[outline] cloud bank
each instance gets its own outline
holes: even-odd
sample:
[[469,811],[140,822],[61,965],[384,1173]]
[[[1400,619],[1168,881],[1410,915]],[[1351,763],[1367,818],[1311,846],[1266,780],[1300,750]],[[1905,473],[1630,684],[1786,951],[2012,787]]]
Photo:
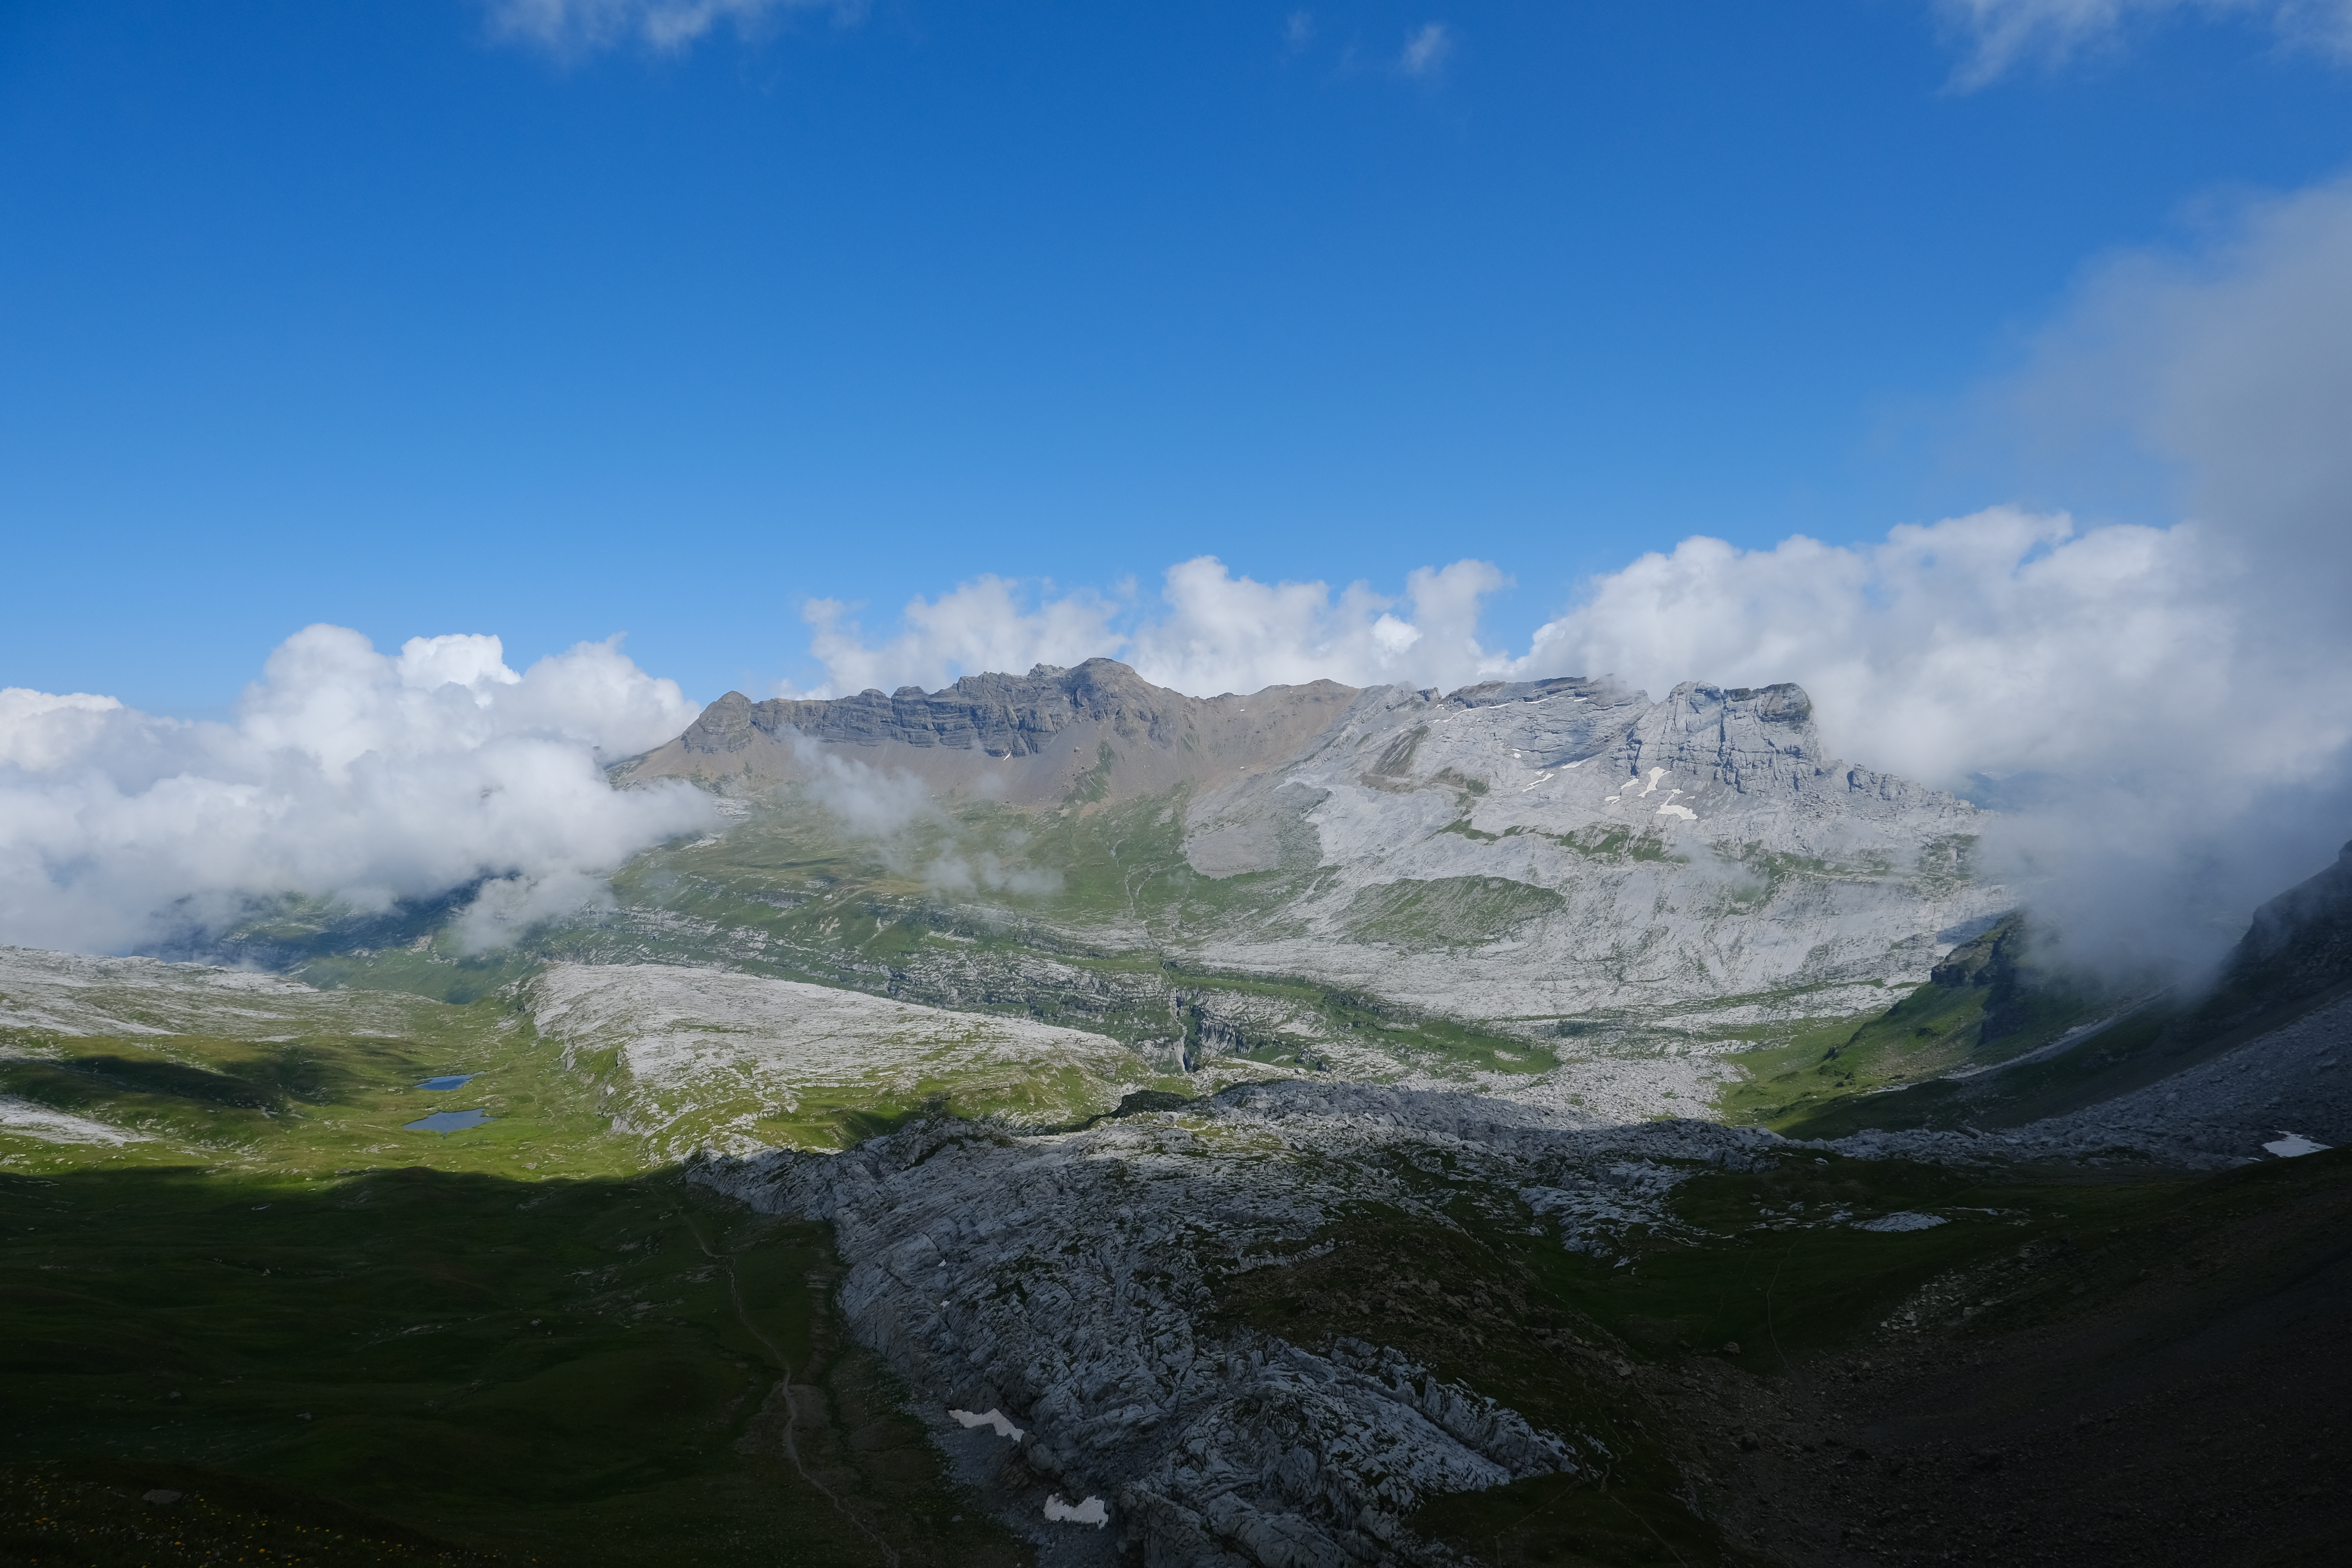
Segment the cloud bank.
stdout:
[[1965,90],[1985,86],[2024,65],[2061,66],[2091,47],[2112,41],[2134,26],[2179,16],[2240,16],[2266,24],[2290,47],[2308,47],[2341,60],[2352,60],[2352,0],[1939,0],[1938,7],[1948,26],[1963,40],[1968,56],[1955,76],[1955,85]]
[[600,900],[605,874],[644,847],[709,821],[708,801],[689,787],[614,791],[599,759],[631,754],[675,735],[696,711],[673,682],[649,678],[610,644],[584,644],[515,674],[495,636],[415,638],[387,657],[352,630],[314,625],[278,647],[231,723],[191,723],[143,714],[104,696],[0,690],[0,942],[111,952],[191,940],[233,921],[257,900],[292,892],[371,910],[482,882],[457,928],[462,944],[492,947],[527,925]]

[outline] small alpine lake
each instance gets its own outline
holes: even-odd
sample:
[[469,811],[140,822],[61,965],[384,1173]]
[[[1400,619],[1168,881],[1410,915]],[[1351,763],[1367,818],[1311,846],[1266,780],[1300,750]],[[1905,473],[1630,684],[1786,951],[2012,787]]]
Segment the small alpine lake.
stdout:
[[480,1074],[478,1073],[438,1076],[421,1080],[415,1087],[420,1089],[430,1091],[445,1091],[457,1089]]
[[404,1125],[404,1131],[422,1131],[443,1134],[478,1126],[494,1120],[483,1109],[437,1112]]

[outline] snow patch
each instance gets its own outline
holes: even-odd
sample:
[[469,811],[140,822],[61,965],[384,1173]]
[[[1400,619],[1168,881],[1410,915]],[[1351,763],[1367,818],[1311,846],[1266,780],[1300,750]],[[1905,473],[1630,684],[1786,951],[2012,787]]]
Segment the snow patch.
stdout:
[[1064,1502],[1057,1494],[1050,1494],[1043,1508],[1046,1521],[1092,1525],[1099,1528],[1108,1523],[1107,1504],[1098,1497],[1088,1497],[1076,1505]]
[[2282,1158],[2292,1158],[2325,1151],[2331,1146],[2317,1142],[2299,1134],[2281,1130],[2281,1138],[2262,1145],[2266,1152]]
[[1948,1223],[1943,1217],[1913,1212],[1899,1212],[1856,1224],[1853,1228],[1864,1231],[1884,1233],[1917,1231],[1934,1227]]
[[1018,1441],[1025,1435],[1024,1429],[1014,1426],[998,1408],[992,1407],[985,1413],[976,1414],[965,1410],[950,1408],[947,1414],[967,1429],[983,1426],[992,1427],[999,1437]]

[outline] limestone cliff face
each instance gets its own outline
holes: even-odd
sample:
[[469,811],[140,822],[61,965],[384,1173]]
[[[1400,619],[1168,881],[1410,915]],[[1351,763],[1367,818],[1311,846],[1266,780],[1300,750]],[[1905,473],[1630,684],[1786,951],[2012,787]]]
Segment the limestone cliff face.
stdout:
[[1940,952],[2007,906],[2007,892],[1973,879],[1967,859],[1982,815],[1960,798],[1828,756],[1800,688],[1731,689],[1686,682],[1658,702],[1609,680],[1564,679],[1475,687],[1447,695],[1388,688],[1364,691],[1309,751],[1287,766],[1244,777],[1194,798],[1184,850],[1194,870],[1212,877],[1316,867],[1325,875],[1292,909],[1287,931],[1212,935],[1202,954],[1219,964],[1305,973],[1455,1013],[1471,999],[1486,1017],[1664,1007],[1806,985],[1827,1005],[1844,1005],[1835,988],[1919,980]]
[[1164,746],[1177,743],[1200,701],[1150,684],[1123,664],[1097,658],[1071,669],[1040,664],[1023,678],[994,672],[967,677],[935,693],[908,685],[887,696],[877,689],[831,700],[776,699],[756,703],[733,691],[715,702],[680,739],[687,752],[709,754],[740,752],[759,738],[778,741],[793,732],[821,742],[975,750],[997,757],[1037,755],[1055,735],[1076,724],[1094,723],[1126,741]]
[[1021,804],[1054,803],[1076,790],[1097,801],[1157,793],[1181,784],[1213,782],[1290,757],[1342,710],[1357,691],[1329,680],[1202,700],[1154,686],[1120,663],[1097,658],[1072,668],[1038,665],[1025,676],[992,673],[966,677],[935,693],[907,686],[888,696],[875,689],[842,699],[752,700],[733,691],[711,704],[680,738],[634,763],[633,777],[684,776],[774,784],[812,777],[828,754],[917,776],[936,792],[981,795]]

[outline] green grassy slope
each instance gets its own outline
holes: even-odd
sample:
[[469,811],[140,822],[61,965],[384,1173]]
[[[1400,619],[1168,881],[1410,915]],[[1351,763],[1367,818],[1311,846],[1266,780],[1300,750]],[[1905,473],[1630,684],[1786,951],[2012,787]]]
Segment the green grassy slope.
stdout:
[[[604,917],[540,931],[501,957],[466,958],[434,926],[402,946],[369,947],[310,934],[306,949],[259,923],[237,934],[233,949],[294,958],[296,973],[313,984],[394,987],[447,999],[482,994],[550,957],[593,963],[719,963],[749,973],[856,989],[935,1005],[1011,1014],[1108,1035],[1173,1065],[1217,1051],[1270,1066],[1316,1071],[1339,1042],[1360,1068],[1388,1055],[1397,1074],[1546,1071],[1556,1059],[1528,1040],[1296,979],[1206,970],[1184,955],[1209,934],[1283,934],[1286,909],[1328,874],[1311,869],[1210,879],[1193,873],[1181,856],[1184,791],[1135,800],[1026,813],[983,802],[961,804],[881,839],[849,839],[830,815],[788,791],[715,841],[669,846],[637,858],[613,879],[619,908]],[[1496,889],[1441,884],[1374,918],[1467,934],[1524,916],[1509,884]]]
[[2078,1032],[2086,1040],[2102,1022],[2119,1026],[2147,1012],[2131,998],[2089,992],[2031,965],[2026,951],[2030,933],[2021,916],[2012,915],[1953,951],[1923,983],[1882,1013],[1853,1018],[1812,1019],[1735,1060],[1744,1076],[1727,1086],[1717,1107],[1727,1120],[1765,1125],[1792,1136],[1833,1137],[1862,1129],[1952,1126],[1964,1120],[1984,1121],[1991,1103],[2014,1104],[2017,1121],[2045,1113],[2030,1088],[2063,1069],[2042,1061],[2008,1067]]

